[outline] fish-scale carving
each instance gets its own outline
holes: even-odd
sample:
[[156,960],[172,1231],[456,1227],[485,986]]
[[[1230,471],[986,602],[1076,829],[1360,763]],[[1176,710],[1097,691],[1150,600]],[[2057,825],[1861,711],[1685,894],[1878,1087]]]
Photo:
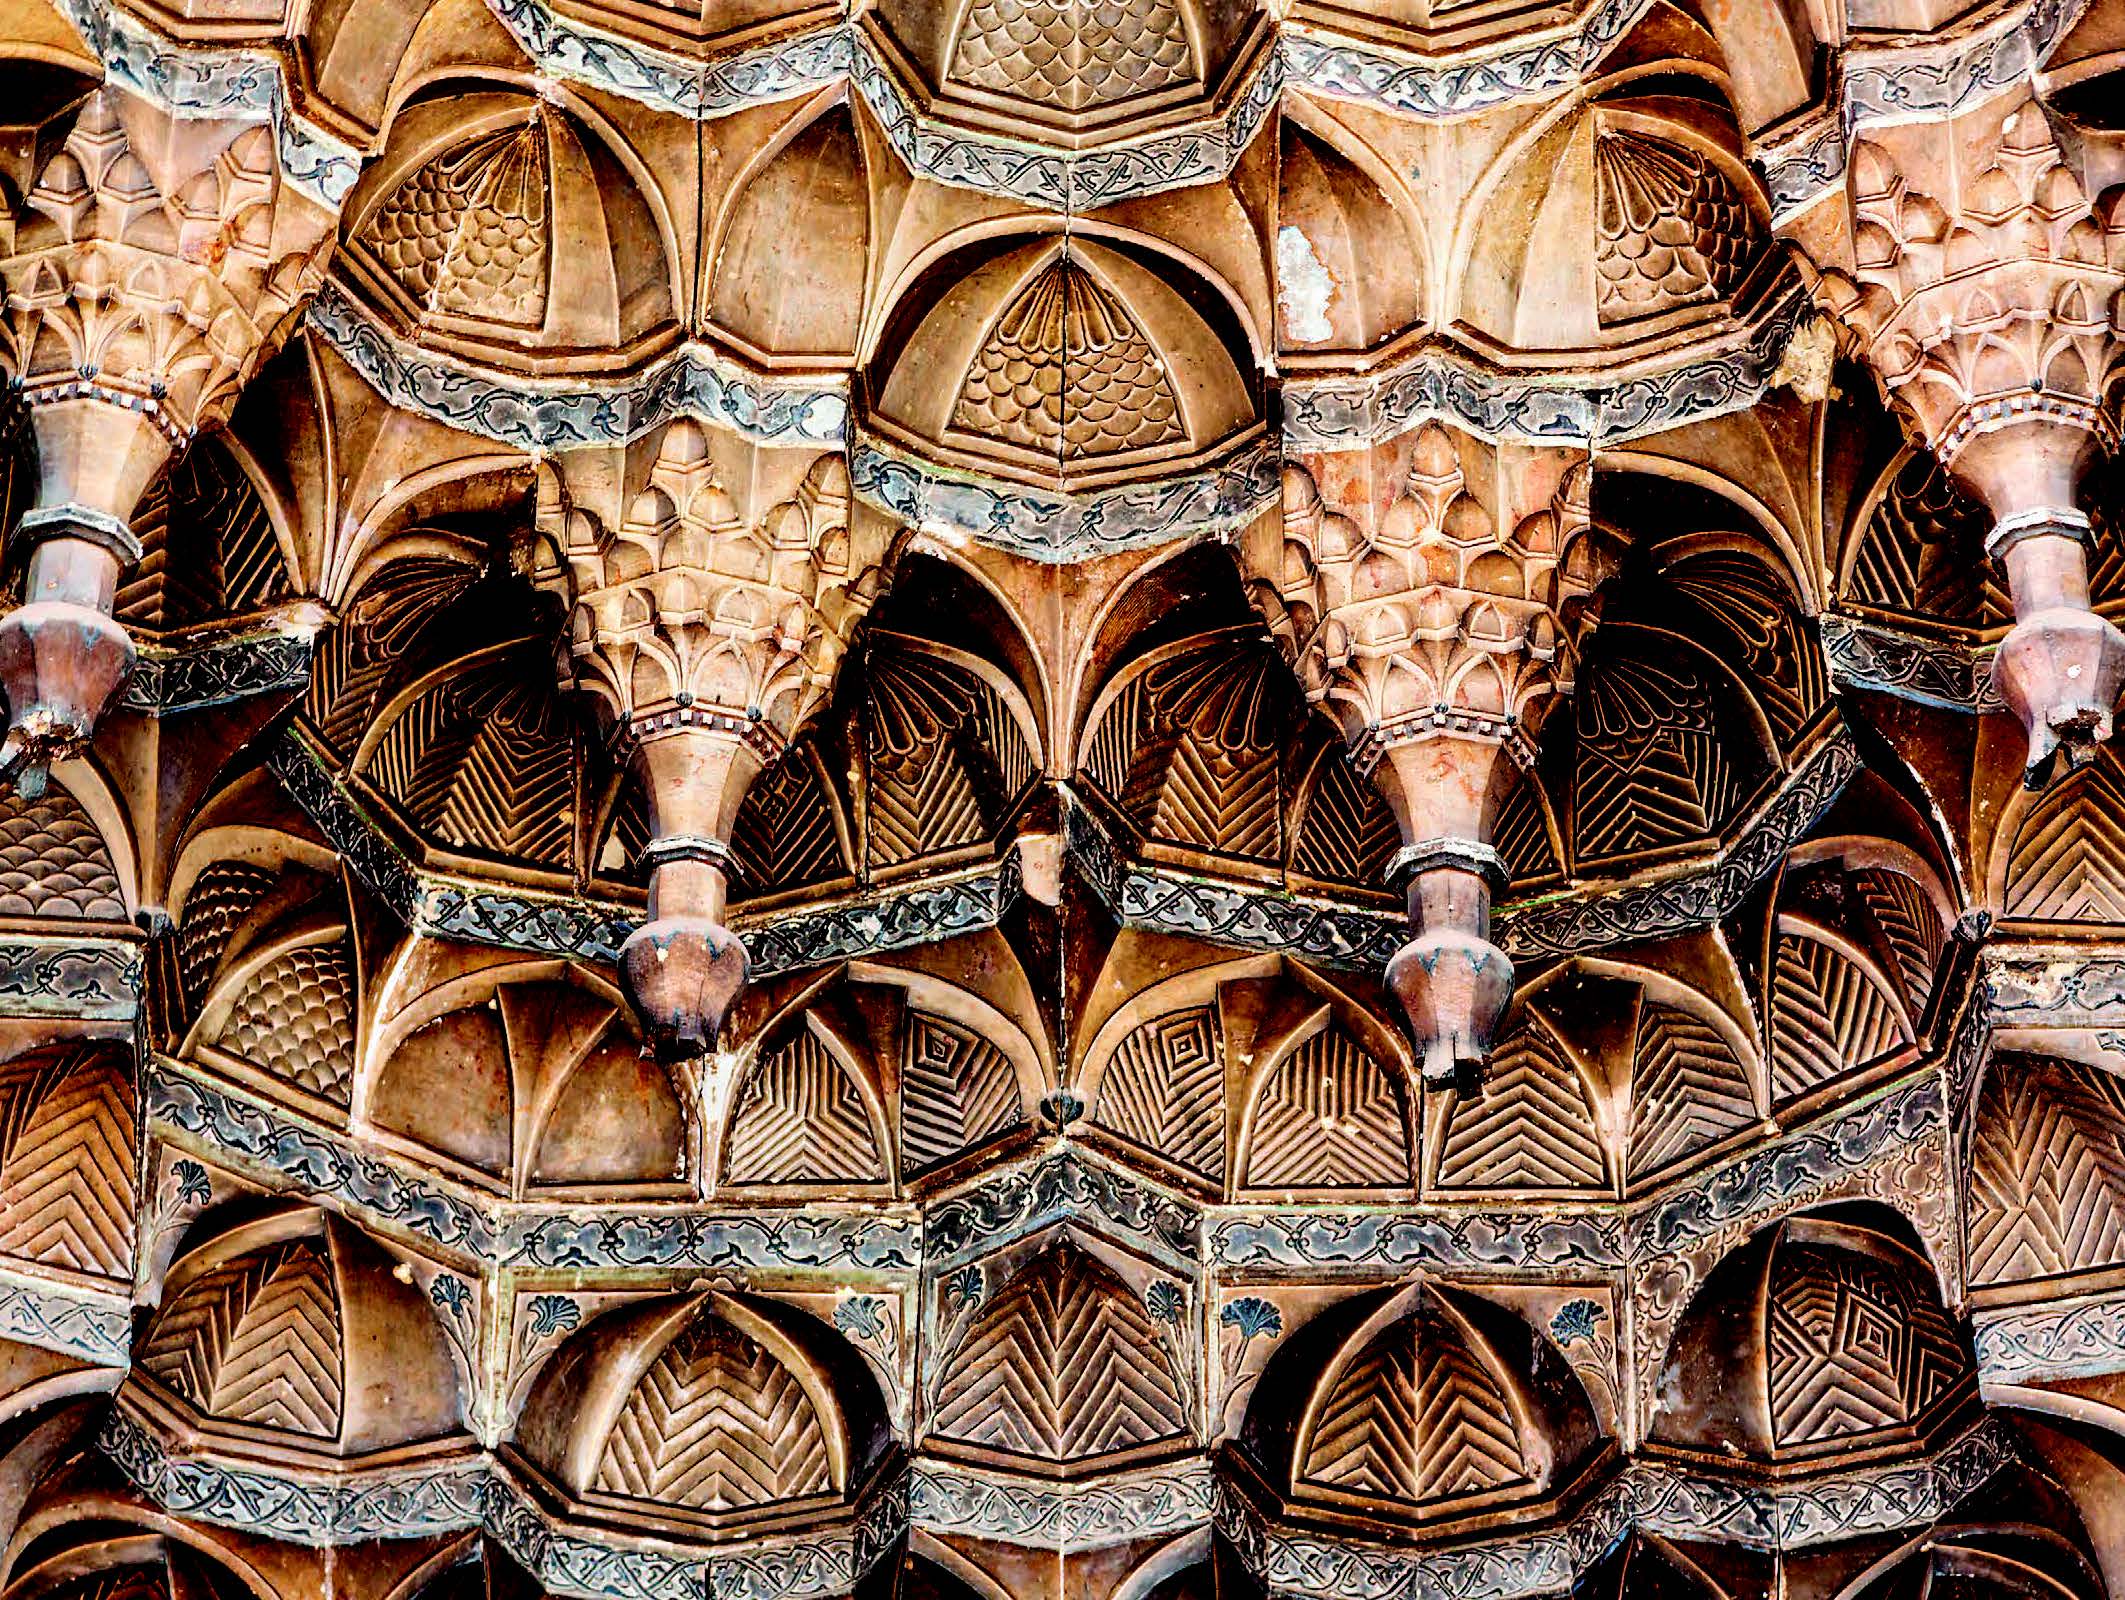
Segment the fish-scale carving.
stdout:
[[12,793],[0,798],[0,915],[125,920],[126,914],[115,867],[100,834],[74,797],[55,784],[33,801]]
[[2108,758],[2100,760],[2057,785],[2022,819],[2009,853],[2003,908],[2008,915],[2046,921],[2125,922],[2125,797]]
[[1442,1188],[1565,1190],[1600,1189],[1607,1185],[1607,1165],[1596,1118],[1585,1082],[1542,1026],[1529,1020],[1498,1045],[1481,1094],[1451,1098],[1435,1182]]
[[1182,1388],[1149,1311],[1110,1268],[1067,1239],[1051,1246],[1010,1280],[981,1311],[940,1379],[933,1435],[1045,1463],[1075,1463],[1186,1436],[1187,1420]]
[[826,1440],[819,1414],[791,1372],[757,1342],[720,1317],[698,1317],[649,1367],[630,1395],[603,1450],[594,1482],[596,1490],[640,1500],[716,1512],[774,1504],[832,1491]]
[[1112,1132],[1214,1182],[1224,1179],[1224,1136],[1223,1059],[1215,1007],[1204,1004],[1142,1023],[1120,1042],[1104,1074],[1092,1121]]
[[754,781],[734,821],[732,843],[735,860],[735,880],[746,894],[764,894],[826,881],[845,872],[834,826],[833,804],[814,764],[801,749],[787,754]]
[[974,0],[965,16],[953,56],[950,78],[968,87],[1077,113],[1192,83],[1196,78],[1185,25],[1173,0]]
[[264,867],[241,861],[217,861],[202,870],[186,896],[178,943],[180,980],[188,1007],[194,1012],[203,1001],[216,966],[234,929],[276,882],[275,873]]
[[1119,298],[1065,256],[1059,256],[1026,285],[998,319],[967,373],[953,416],[953,427],[968,435],[1004,442],[1059,461],[1185,442],[1178,400],[1163,362]]
[[883,1181],[886,1172],[861,1096],[845,1070],[815,1035],[804,1031],[762,1060],[748,1081],[734,1117],[725,1174],[731,1183],[811,1183]]
[[902,1066],[901,1171],[910,1178],[1021,1123],[1023,1114],[1012,1064],[999,1048],[962,1025],[928,1013],[910,1012],[906,1020]]
[[1953,1331],[1922,1283],[1903,1284],[1885,1267],[1849,1251],[1788,1244],[1774,1259],[1767,1324],[1768,1378],[1774,1439],[1781,1448],[1818,1444],[1910,1424],[1951,1386],[1964,1361]]
[[1306,1482],[1388,1500],[1430,1502],[1509,1487],[1528,1481],[1525,1458],[1502,1385],[1462,1336],[1435,1311],[1426,1308],[1400,1319],[1379,1333],[1341,1373],[1323,1405],[1300,1472]]
[[1780,934],[1773,959],[1770,1050],[1773,1098],[1795,1097],[1910,1042],[1908,1034],[1889,997],[1851,960],[1824,942],[1797,933]]
[[107,1051],[48,1051],[0,1069],[0,1253],[114,1279],[130,1278],[135,1224],[134,1182],[136,1149],[134,1092],[123,1059]]
[[2081,1071],[2057,1061],[2019,1059],[1999,1062],[1987,1076],[1974,1142],[1969,1203],[1969,1272],[1973,1282],[1988,1283],[2038,1278],[2125,1261],[2125,1085],[2107,1073]]
[[353,961],[345,943],[297,947],[273,959],[249,978],[233,1005],[219,1044],[268,1073],[337,1105],[348,1105],[353,1067],[354,996]]
[[1381,1066],[1341,1029],[1332,1027],[1307,1040],[1281,1065],[1257,1098],[1245,1184],[1258,1188],[1406,1188],[1410,1181],[1409,1148],[1401,1092]]
[[1706,1023],[1672,1007],[1649,1002],[1641,1010],[1635,1053],[1629,1170],[1638,1179],[1756,1122],[1756,1112],[1744,1069],[1724,1039]]
[[1610,659],[1588,672],[1576,698],[1578,758],[1574,776],[1577,853],[1583,861],[1695,840],[1717,832],[1737,798],[1737,775],[1723,741],[1709,687],[1686,663]]
[[403,182],[372,214],[361,239],[425,313],[443,313],[511,327],[538,328],[544,324],[549,285],[548,129],[542,112],[520,127],[486,135],[430,161]]
[[1596,139],[1597,229],[1594,257],[1600,319],[1606,324],[1626,322],[1673,309],[1723,299],[1740,278],[1754,247],[1754,229],[1746,206],[1722,171],[1703,154],[1664,141],[1607,131]]
[[209,1416],[317,1438],[335,1439],[340,1431],[343,1383],[340,1314],[331,1266],[317,1240],[299,1239],[266,1248],[209,1272],[188,1286],[157,1321],[139,1358],[139,1366]]

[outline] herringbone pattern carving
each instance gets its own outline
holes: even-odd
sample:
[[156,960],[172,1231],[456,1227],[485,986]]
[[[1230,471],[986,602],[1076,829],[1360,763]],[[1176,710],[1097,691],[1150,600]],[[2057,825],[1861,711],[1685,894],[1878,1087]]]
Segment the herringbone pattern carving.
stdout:
[[1582,862],[1698,839],[1718,831],[1737,798],[1738,780],[1723,742],[1710,687],[1689,662],[1605,661],[1589,672],[1576,697],[1579,759],[1575,775],[1576,849]]
[[1673,1008],[1647,1001],[1642,1008],[1636,1043],[1629,1167],[1636,1180],[1754,1123],[1755,1109],[1744,1070],[1723,1038],[1705,1022]]
[[93,1050],[48,1052],[0,1070],[0,1253],[115,1279],[130,1278],[134,1233],[135,1111],[132,1081],[120,1054]]
[[1781,1448],[1816,1444],[1912,1423],[1951,1386],[1964,1361],[1953,1331],[1922,1282],[1902,1283],[1888,1268],[1849,1251],[1790,1244],[1774,1257],[1768,1317],[1769,1384],[1774,1437]]
[[1921,1014],[1929,997],[1944,937],[1939,913],[1918,882],[1900,873],[1882,869],[1867,869],[1853,874],[1851,881],[1892,952],[1913,1016]]
[[1256,1101],[1246,1185],[1256,1188],[1407,1188],[1410,1182],[1409,1146],[1401,1092],[1380,1065],[1339,1028],[1330,1027],[1300,1046],[1277,1070]]
[[901,1165],[903,1175],[912,1177],[1019,1124],[1023,1118],[1015,1073],[1000,1048],[958,1024],[924,1012],[907,1014],[902,1068]]
[[1987,1076],[1973,1149],[1969,1207],[1969,1270],[1973,1282],[1986,1283],[2038,1278],[2125,1261],[2125,1087],[2109,1075],[2039,1058],[1998,1060]]
[[732,1183],[810,1183],[884,1181],[885,1169],[861,1097],[841,1063],[810,1032],[803,1032],[760,1062],[741,1097],[730,1138],[725,1178]]
[[1528,1480],[1523,1453],[1502,1385],[1452,1324],[1428,1306],[1402,1318],[1381,1332],[1339,1376],[1324,1405],[1301,1470],[1306,1481],[1386,1500],[1428,1502],[1502,1488]]
[[1779,935],[1774,956],[1771,1038],[1773,1096],[1780,1099],[1797,1096],[1876,1059],[1910,1041],[1891,999],[1854,963],[1825,942],[1790,932]]
[[340,1316],[332,1269],[318,1240],[302,1239],[271,1246],[205,1274],[187,1288],[156,1322],[138,1364],[207,1415],[321,1439],[335,1439],[340,1429],[343,1384]]
[[1316,878],[1374,887],[1380,884],[1400,839],[1392,814],[1372,784],[1360,778],[1338,751],[1333,751],[1324,759],[1300,824],[1293,854],[1293,868]]
[[1046,1463],[1075,1463],[1184,1436],[1188,1429],[1183,1391],[1149,1311],[1114,1272],[1067,1239],[1050,1247],[1009,1281],[981,1312],[942,1375],[932,1430],[936,1436]]
[[1215,1008],[1205,1004],[1142,1024],[1121,1042],[1102,1080],[1094,1120],[1101,1126],[1185,1168],[1218,1182],[1225,1176],[1223,1062]]
[[735,821],[732,844],[736,859],[736,881],[747,894],[763,894],[829,880],[845,871],[833,823],[832,803],[806,750],[792,750],[757,779],[741,805]]
[[790,1371],[757,1342],[716,1316],[698,1317],[647,1370],[624,1405],[600,1460],[593,1487],[609,1494],[714,1512],[767,1505],[831,1491],[825,1436],[817,1412]]
[[1444,1189],[1599,1190],[1607,1185],[1607,1161],[1586,1083],[1541,1024],[1530,1020],[1500,1043],[1480,1095],[1450,1098],[1435,1182]]

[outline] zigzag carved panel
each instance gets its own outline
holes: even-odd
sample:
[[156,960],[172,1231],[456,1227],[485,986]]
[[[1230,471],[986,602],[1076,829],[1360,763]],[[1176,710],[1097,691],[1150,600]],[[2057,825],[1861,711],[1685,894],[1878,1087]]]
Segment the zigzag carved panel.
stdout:
[[1215,1006],[1206,1005],[1176,1012],[1140,1025],[1119,1043],[1102,1079],[1092,1121],[1127,1140],[1214,1181],[1222,1181],[1225,1169],[1224,1134],[1223,1055]]
[[884,1181],[885,1167],[861,1096],[842,1065],[818,1038],[806,1030],[760,1061],[739,1099],[729,1142],[724,1178],[731,1183],[811,1183]]
[[650,1366],[626,1401],[602,1454],[593,1485],[598,1490],[652,1503],[675,1504],[712,1512],[763,1506],[831,1491],[825,1434],[818,1413],[792,1373],[757,1342],[719,1317],[698,1316]]
[[1756,1109],[1743,1067],[1720,1034],[1703,1021],[1674,1008],[1647,1001],[1642,1007],[1636,1042],[1630,1145],[1630,1173],[1636,1180],[1756,1122]]
[[2103,759],[2056,784],[2022,820],[2009,853],[2002,908],[2007,915],[2047,921],[2125,922],[2125,789],[2116,780],[2110,760]]
[[1187,1418],[1183,1389],[1148,1309],[1112,1270],[1068,1239],[1051,1246],[1011,1278],[980,1312],[941,1377],[932,1427],[935,1436],[1045,1463],[1077,1463],[1186,1436]]
[[1600,1190],[1608,1185],[1608,1162],[1586,1081],[1540,1024],[1529,1020],[1498,1044],[1480,1094],[1450,1097],[1435,1182],[1441,1189]]
[[1305,1042],[1280,1065],[1256,1098],[1246,1185],[1255,1188],[1407,1188],[1412,1177],[1402,1091],[1385,1070],[1340,1028],[1330,1027]]
[[902,1175],[912,1177],[1019,1124],[1023,1118],[1015,1071],[1001,1049],[962,1025],[931,1014],[911,1011],[907,1016],[902,1067],[901,1160]]
[[1778,937],[1773,960],[1770,1061],[1774,1099],[1794,1098],[1909,1043],[1909,1036],[1889,997],[1854,963],[1834,947],[1808,936],[1787,932]]
[[187,1287],[155,1323],[138,1364],[207,1415],[316,1438],[335,1439],[340,1429],[343,1383],[340,1314],[332,1267],[319,1241],[300,1239],[265,1248],[207,1273]]

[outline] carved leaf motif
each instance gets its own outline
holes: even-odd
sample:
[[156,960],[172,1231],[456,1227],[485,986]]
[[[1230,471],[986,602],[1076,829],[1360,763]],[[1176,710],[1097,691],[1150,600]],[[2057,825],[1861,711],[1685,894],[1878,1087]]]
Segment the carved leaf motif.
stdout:
[[727,1179],[731,1183],[807,1183],[883,1181],[886,1172],[860,1095],[841,1064],[816,1036],[805,1030],[760,1062],[742,1095],[730,1138]]
[[1582,861],[1697,840],[1717,832],[1737,797],[1737,779],[1723,741],[1709,687],[1686,663],[1610,658],[1588,672],[1575,699],[1578,719],[1578,761],[1574,779],[1577,852]]
[[1380,1332],[1340,1375],[1323,1406],[1301,1470],[1305,1481],[1394,1501],[1430,1502],[1527,1482],[1525,1461],[1506,1398],[1499,1382],[1455,1327],[1433,1308],[1422,1306]]
[[640,1500],[717,1511],[771,1504],[831,1491],[826,1442],[819,1416],[793,1375],[761,1345],[719,1317],[700,1316],[666,1348],[633,1389],[606,1444],[594,1482],[597,1490]]
[[924,1012],[908,1013],[902,1066],[901,1165],[903,1176],[912,1177],[1017,1125],[1024,1118],[1015,1073],[1001,1049],[963,1026]]
[[349,1105],[353,1060],[353,964],[347,945],[343,943],[294,948],[273,959],[250,977],[234,1003],[219,1043],[273,1076],[338,1105]]
[[967,12],[953,56],[951,79],[973,88],[1075,113],[1183,85],[1195,79],[1185,24],[1172,0],[977,0]]
[[316,1240],[304,1239],[271,1246],[208,1273],[188,1286],[155,1324],[138,1364],[209,1416],[320,1438],[336,1438],[340,1428],[343,1378],[338,1300],[329,1263]]
[[1630,1148],[1630,1172],[1634,1181],[1756,1122],[1756,1115],[1745,1072],[1724,1039],[1706,1023],[1672,1007],[1648,1002],[1642,1007],[1636,1045]]
[[131,1079],[122,1061],[94,1052],[67,1051],[9,1065],[0,1075],[0,1253],[120,1280],[130,1277],[134,1239],[135,1109]]
[[1627,322],[1664,311],[1724,298],[1740,277],[1754,246],[1752,221],[1744,203],[1721,171],[1704,155],[1677,145],[1632,134],[1605,132],[1596,139],[1597,235],[1595,250],[1599,317],[1604,324]]
[[1068,1240],[1053,1245],[1011,1279],[983,1308],[942,1376],[933,1431],[937,1436],[1047,1463],[1076,1462],[1184,1436],[1188,1425],[1182,1391],[1150,1313],[1110,1269]]
[[1539,1026],[1530,1021],[1499,1043],[1480,1095],[1451,1099],[1436,1179],[1442,1189],[1602,1190],[1607,1184],[1606,1158],[1586,1084],[1558,1047]]
[[2029,1057],[1997,1060],[1987,1076],[1973,1148],[1969,1232],[1969,1269],[1973,1282],[1990,1283],[2037,1278],[2125,1261],[2125,1091],[2112,1076]]
[[1212,1181],[1222,1181],[1225,1172],[1223,1062],[1215,1008],[1205,1004],[1141,1024],[1120,1043],[1103,1076],[1093,1121],[1124,1138]]
[[1058,461],[1186,442],[1179,404],[1162,360],[1117,296],[1064,256],[1059,256],[1032,279],[1000,316],[965,377],[951,425],[966,434],[1003,441]]
[[1246,1185],[1256,1188],[1406,1188],[1410,1181],[1409,1148],[1401,1092],[1381,1066],[1340,1029],[1331,1027],[1304,1043],[1280,1066],[1257,1099]]

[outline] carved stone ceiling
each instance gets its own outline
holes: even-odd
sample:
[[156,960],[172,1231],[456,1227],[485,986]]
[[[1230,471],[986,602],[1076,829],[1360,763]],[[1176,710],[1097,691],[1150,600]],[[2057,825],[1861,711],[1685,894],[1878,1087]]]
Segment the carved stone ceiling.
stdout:
[[1383,0],[330,0],[0,0],[0,696],[0,1600],[2125,1600],[2125,759],[2110,737],[2125,666],[2125,0]]

